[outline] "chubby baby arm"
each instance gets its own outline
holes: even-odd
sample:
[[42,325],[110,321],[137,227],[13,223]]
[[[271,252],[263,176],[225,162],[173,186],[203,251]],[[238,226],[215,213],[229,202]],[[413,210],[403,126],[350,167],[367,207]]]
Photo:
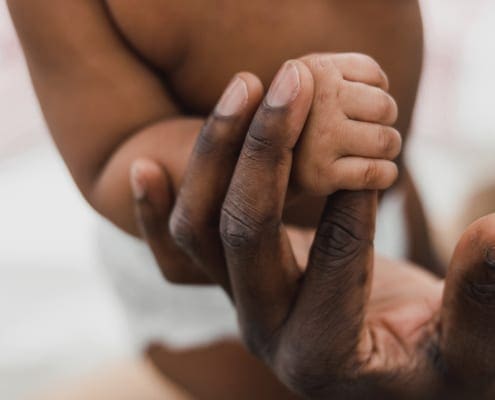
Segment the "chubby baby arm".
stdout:
[[[152,70],[136,56],[122,40],[110,21],[103,2],[93,1],[68,2],[61,0],[46,2],[34,2],[27,0],[9,0],[8,5],[22,43],[36,92],[51,133],[76,183],[84,196],[95,209],[122,229],[133,234],[138,234],[133,212],[133,203],[129,181],[129,170],[133,160],[142,157],[157,161],[167,172],[173,184],[178,182],[192,146],[203,122],[201,119],[183,118],[161,82]],[[176,49],[164,42],[163,47],[172,63],[175,58]],[[171,31],[171,44],[174,38]]]

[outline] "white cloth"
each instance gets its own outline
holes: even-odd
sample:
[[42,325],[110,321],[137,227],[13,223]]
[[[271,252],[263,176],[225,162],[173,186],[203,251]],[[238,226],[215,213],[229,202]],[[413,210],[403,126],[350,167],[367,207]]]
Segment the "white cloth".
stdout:
[[[227,297],[219,287],[184,286],[170,284],[162,277],[148,248],[141,242],[121,232],[104,221],[99,230],[99,238],[100,252],[103,262],[126,311],[131,332],[137,345],[142,348],[151,342],[160,342],[173,347],[188,347],[204,344],[220,338],[238,336],[235,312]],[[378,253],[393,258],[403,257],[406,253],[407,237],[403,211],[404,205],[402,193],[389,193],[382,201],[378,215],[375,245]]]

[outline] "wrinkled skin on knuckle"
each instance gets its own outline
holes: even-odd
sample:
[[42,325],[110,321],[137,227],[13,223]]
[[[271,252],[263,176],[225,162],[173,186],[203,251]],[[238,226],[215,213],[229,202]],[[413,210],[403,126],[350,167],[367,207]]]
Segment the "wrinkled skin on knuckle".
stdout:
[[268,163],[272,165],[277,165],[281,163],[283,159],[283,155],[278,150],[273,140],[265,138],[266,137],[256,135],[256,132],[250,131],[245,140],[243,150],[241,156],[242,158],[246,158],[255,162],[259,162]]
[[[335,63],[331,54],[313,54],[300,59],[303,61],[313,74],[316,81],[316,85],[321,89],[317,91],[314,102],[322,101],[326,102],[331,99],[336,98],[343,82],[343,77],[341,72]],[[325,86],[321,86],[321,82],[317,79],[322,77],[324,77],[325,81]]]
[[222,208],[220,222],[220,232],[223,243],[225,247],[238,251],[251,249],[256,246],[260,239],[262,230],[265,222],[258,217],[254,217],[254,211],[248,211],[248,206],[242,200],[236,201],[238,196],[230,196],[226,200]]
[[331,222],[326,221],[321,224],[313,245],[316,251],[312,259],[316,267],[320,266],[325,267],[330,264],[335,267],[348,265],[352,261],[359,256],[363,248],[370,245],[370,241],[358,237],[345,219],[336,219]]
[[252,248],[255,237],[253,230],[240,219],[232,214],[230,211],[223,209],[222,212],[220,226],[220,231],[222,242],[225,247],[233,250],[238,249]]
[[264,116],[260,118],[256,118],[251,125],[245,140],[243,150],[241,156],[256,161],[261,161],[275,165],[277,165],[284,161],[291,153],[296,143],[297,138],[290,126],[288,126],[284,117],[280,115],[272,119],[274,113],[280,113],[285,114],[287,110],[268,110],[263,112]]
[[490,309],[493,313],[495,310],[495,280],[492,282],[483,282],[467,279],[463,283],[463,292],[467,299],[469,300],[477,306],[484,309]]
[[311,53],[299,59],[306,64],[310,70],[315,71],[324,71],[333,70],[338,71],[338,69],[333,61],[332,55],[325,53]]
[[[466,298],[479,307],[491,312],[495,311],[495,266],[491,261],[489,257],[489,252],[494,249],[495,243],[493,224],[495,220],[491,215],[480,219],[471,225],[461,239],[455,254],[460,257],[454,270],[456,270],[456,279],[460,284],[461,295],[466,296]],[[462,256],[462,252],[467,252],[469,256],[467,258]],[[473,252],[477,254],[473,258]]]

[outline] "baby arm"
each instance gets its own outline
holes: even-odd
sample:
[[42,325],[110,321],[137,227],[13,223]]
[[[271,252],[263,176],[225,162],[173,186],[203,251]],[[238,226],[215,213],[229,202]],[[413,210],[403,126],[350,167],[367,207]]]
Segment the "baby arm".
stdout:
[[[81,192],[95,209],[123,229],[133,234],[137,234],[129,178],[130,163],[137,158],[144,157],[155,161],[166,170],[173,183],[178,185],[191,148],[203,122],[199,119],[182,117],[159,79],[126,45],[110,23],[103,1],[74,1],[56,0],[48,2],[34,2],[27,0],[9,0],[9,7],[24,49],[35,89],[52,135]],[[168,59],[173,64],[177,49],[164,43],[164,50],[169,53]]]

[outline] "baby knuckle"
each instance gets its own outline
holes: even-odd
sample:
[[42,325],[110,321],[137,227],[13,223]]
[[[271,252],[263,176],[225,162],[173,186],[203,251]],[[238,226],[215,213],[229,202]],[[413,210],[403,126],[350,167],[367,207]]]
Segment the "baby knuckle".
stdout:
[[377,144],[379,152],[384,158],[394,159],[399,153],[401,148],[401,144],[400,137],[394,129],[389,127],[379,126],[377,134]]
[[331,88],[324,87],[317,91],[314,97],[315,98],[314,103],[315,104],[326,104],[335,96],[340,102],[341,95],[341,91],[340,87],[337,88],[334,93]]
[[312,194],[317,195],[321,193],[325,186],[325,178],[328,184],[331,179],[330,174],[326,174],[325,171],[329,168],[321,163],[315,162],[311,169],[314,172],[305,175],[304,184],[305,182],[304,188]]
[[362,179],[363,179],[364,187],[370,187],[376,184],[376,183],[379,179],[379,171],[377,163],[373,161],[369,161],[365,167]]
[[336,68],[333,58],[332,54],[324,53],[314,53],[306,56],[301,59],[301,61],[305,62],[307,66],[311,69],[316,70],[326,70],[330,68]]
[[322,68],[322,63],[321,61],[322,55],[317,53],[313,53],[306,56],[301,59],[307,66],[309,68],[312,70],[317,70]]

